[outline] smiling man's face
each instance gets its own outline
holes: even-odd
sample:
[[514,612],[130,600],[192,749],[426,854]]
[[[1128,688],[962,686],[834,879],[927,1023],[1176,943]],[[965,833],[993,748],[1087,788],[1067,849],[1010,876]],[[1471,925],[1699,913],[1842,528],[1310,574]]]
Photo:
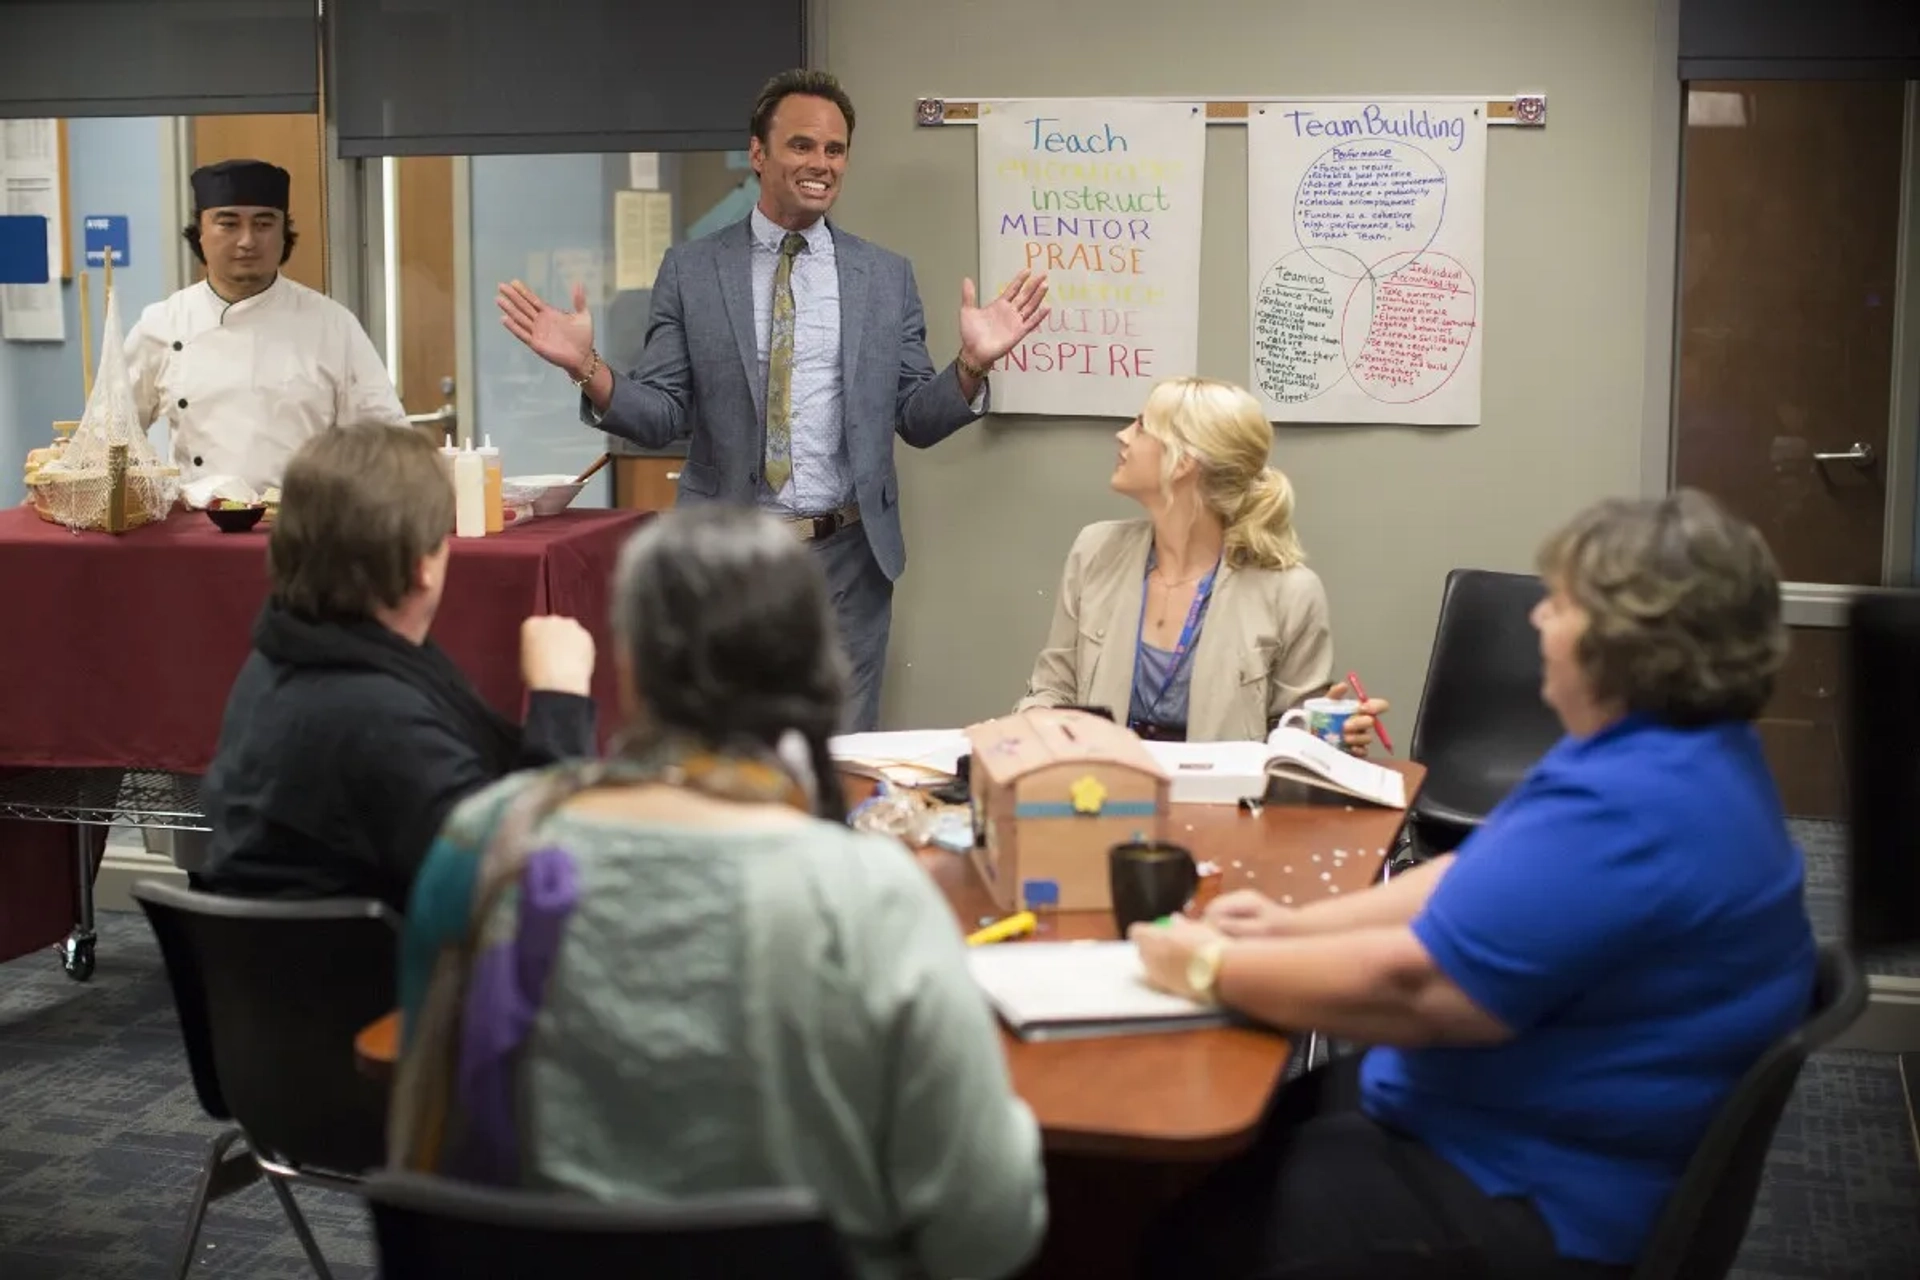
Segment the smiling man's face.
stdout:
[[768,124],[766,140],[751,138],[748,152],[761,189],[759,208],[769,219],[787,230],[802,230],[824,216],[836,200],[844,176],[850,144],[849,127],[839,108],[829,99],[796,92],[781,100]]

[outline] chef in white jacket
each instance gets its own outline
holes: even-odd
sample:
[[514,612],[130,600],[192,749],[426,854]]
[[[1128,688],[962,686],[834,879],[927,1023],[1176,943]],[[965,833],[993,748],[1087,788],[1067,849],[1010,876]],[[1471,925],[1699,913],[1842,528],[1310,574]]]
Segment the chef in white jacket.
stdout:
[[192,174],[193,220],[183,234],[207,269],[207,278],[146,309],[125,340],[129,367],[141,423],[169,420],[172,457],[185,483],[207,475],[238,476],[259,492],[278,485],[289,457],[311,436],[340,424],[373,422],[406,427],[405,413],[376,350],[353,314],[342,305],[280,274],[297,238],[287,215],[290,180],[286,170],[258,160],[229,160],[199,168]]

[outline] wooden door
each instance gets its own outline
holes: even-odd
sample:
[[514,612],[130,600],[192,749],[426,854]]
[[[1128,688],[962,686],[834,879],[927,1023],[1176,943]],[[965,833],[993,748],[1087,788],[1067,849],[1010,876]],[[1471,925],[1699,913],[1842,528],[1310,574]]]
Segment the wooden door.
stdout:
[[[299,240],[283,269],[284,275],[323,293],[327,291],[328,271],[326,202],[323,175],[324,134],[316,114],[283,114],[279,115],[217,115],[192,117],[192,168],[224,160],[244,158],[267,161],[286,169],[290,176],[289,218]],[[204,268],[196,264],[196,279],[204,278]]]
[[625,509],[659,511],[671,509],[675,504],[678,482],[684,459],[676,457],[650,457],[618,456],[613,459],[615,505]]
[[1764,531],[1789,582],[1880,585],[1881,581],[1887,435],[1893,380],[1893,346],[1905,111],[1903,85],[1895,81],[1690,83],[1683,180],[1679,376],[1675,429],[1674,482],[1707,489]]
[[[1764,532],[1788,582],[1801,584],[1881,585],[1887,502],[1886,458],[1892,393],[1905,108],[1900,82],[1691,82],[1683,150],[1679,321],[1673,483],[1709,491]],[[1796,625],[1788,665],[1759,727],[1788,811],[1805,816],[1841,816],[1845,808],[1840,693],[1845,676],[1837,630]]]
[[455,400],[456,350],[453,178],[450,157],[408,157],[397,160],[398,259],[400,274],[398,321],[400,336],[397,381],[408,414],[432,414]]

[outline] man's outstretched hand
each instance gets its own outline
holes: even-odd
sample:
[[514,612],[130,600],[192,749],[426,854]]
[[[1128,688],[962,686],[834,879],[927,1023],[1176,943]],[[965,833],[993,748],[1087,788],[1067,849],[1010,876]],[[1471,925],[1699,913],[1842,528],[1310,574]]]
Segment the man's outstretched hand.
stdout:
[[1051,309],[1044,304],[1047,291],[1047,277],[1022,270],[987,306],[977,305],[976,287],[971,277],[963,280],[959,326],[962,354],[968,362],[980,369],[990,368],[1044,321]]
[[573,312],[563,311],[548,304],[521,281],[515,280],[498,286],[496,297],[504,327],[520,341],[543,359],[576,378],[584,372],[593,352],[593,322],[587,305],[584,284],[575,284],[572,292]]

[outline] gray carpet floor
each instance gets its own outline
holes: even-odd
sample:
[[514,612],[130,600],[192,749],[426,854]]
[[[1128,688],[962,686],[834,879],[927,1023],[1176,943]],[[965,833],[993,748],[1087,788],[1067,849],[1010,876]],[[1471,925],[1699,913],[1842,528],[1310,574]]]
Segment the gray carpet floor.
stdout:
[[[188,1082],[160,957],[140,915],[103,913],[97,974],[89,985],[69,983],[51,957],[29,957],[0,967],[0,1278],[7,1280],[154,1280],[167,1274],[205,1147],[217,1128],[201,1115]],[[1920,1273],[1920,1173],[1897,1060],[1891,1055],[1832,1051],[1812,1060],[1777,1134],[1751,1228],[1735,1274],[1743,1280],[1909,1280]],[[312,1275],[272,1193],[259,1184],[212,1207],[202,1236],[194,1274],[207,1277],[302,1278]],[[351,1197],[306,1188],[296,1193],[339,1280],[367,1280],[375,1274],[364,1211]],[[1796,824],[1809,860],[1809,909],[1822,936],[1833,936],[1843,912],[1840,832],[1829,824]],[[1920,957],[1896,957],[1870,967],[1920,976]]]

